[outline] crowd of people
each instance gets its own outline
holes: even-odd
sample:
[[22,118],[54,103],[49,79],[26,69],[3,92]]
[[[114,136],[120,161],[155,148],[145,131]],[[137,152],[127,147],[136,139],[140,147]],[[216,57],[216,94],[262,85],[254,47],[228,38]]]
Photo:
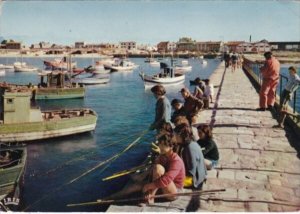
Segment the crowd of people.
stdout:
[[[199,114],[204,108],[204,103],[210,100],[212,103],[213,91],[213,87],[208,80],[202,81],[198,77],[194,94],[191,93],[188,88],[183,88],[179,91],[184,101],[183,103],[178,99],[173,99],[171,103],[166,96],[166,90],[161,84],[150,88],[156,99],[156,109],[155,120],[150,126],[150,130],[156,129],[157,133],[156,137],[159,149],[159,153],[154,163],[151,173],[151,179],[144,184],[142,189],[149,203],[153,202],[153,196],[159,190],[163,193],[173,194],[181,191],[183,187],[199,189],[202,185],[206,178],[207,172],[218,164],[219,156],[217,145],[213,140],[212,131],[208,125],[203,125],[197,126]],[[171,106],[173,109],[173,113],[171,113]]]
[[[201,125],[197,124],[199,113],[204,109],[209,108],[209,103],[213,103],[213,86],[208,79],[204,80],[198,78],[194,81],[196,85],[193,93],[186,87],[181,89],[180,92],[184,102],[182,102],[178,99],[174,99],[170,102],[166,95],[166,89],[161,85],[156,85],[150,89],[156,99],[155,116],[154,122],[150,125],[149,130],[156,130],[156,157],[150,169],[135,177],[133,175],[133,185],[127,186],[116,195],[121,198],[125,195],[136,191],[143,193],[145,199],[147,203],[154,203],[154,195],[158,192],[169,195],[166,199],[171,200],[176,199],[176,193],[181,192],[183,188],[188,188],[201,189],[207,175],[207,170],[210,170],[217,166],[219,161],[219,152],[216,142],[214,141],[211,127],[205,124]],[[256,111],[264,111],[268,108],[272,108],[275,101],[275,90],[278,84],[280,63],[273,57],[271,51],[264,54],[266,61],[264,65],[261,69],[263,80],[260,92],[260,106]],[[280,115],[278,127],[283,127],[283,123],[286,115],[286,107],[294,91],[298,88],[300,81],[296,68],[292,66],[289,68],[290,76],[283,92],[280,104]],[[229,57],[225,58],[225,62],[226,66],[238,66],[239,57]]]

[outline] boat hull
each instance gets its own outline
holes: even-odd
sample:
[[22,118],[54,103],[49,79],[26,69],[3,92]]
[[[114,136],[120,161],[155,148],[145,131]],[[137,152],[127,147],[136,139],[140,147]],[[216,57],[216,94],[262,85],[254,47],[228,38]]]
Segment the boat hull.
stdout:
[[38,71],[38,68],[24,67],[19,67],[15,66],[14,68],[15,72],[34,72]]
[[81,79],[77,79],[76,81],[76,79],[73,81],[79,84],[86,85],[90,85],[105,84],[109,82],[111,80],[108,78],[99,78],[101,79],[93,78],[85,78]]
[[35,98],[36,100],[55,99],[69,99],[80,98],[84,98],[85,92],[85,88],[81,87],[76,87],[78,88],[38,88],[36,91]]
[[4,124],[0,125],[0,142],[20,142],[38,140],[70,135],[92,131],[96,128],[97,116],[95,112],[95,115],[87,115],[83,117],[67,118],[58,120],[54,120],[39,122],[33,122],[17,124]]
[[151,86],[156,84],[167,85],[176,85],[184,83],[185,79],[185,75],[181,75],[177,76],[170,78],[172,77],[166,77],[162,78],[151,76],[145,75],[141,75],[141,77],[144,82],[145,87],[147,86]]
[[11,150],[20,150],[22,153],[22,155],[18,161],[18,164],[14,166],[5,168],[0,168],[0,201],[4,198],[9,194],[13,192],[13,196],[15,199],[19,199],[19,191],[17,190],[22,180],[25,166],[27,157],[27,152],[26,147],[15,148],[8,148]]

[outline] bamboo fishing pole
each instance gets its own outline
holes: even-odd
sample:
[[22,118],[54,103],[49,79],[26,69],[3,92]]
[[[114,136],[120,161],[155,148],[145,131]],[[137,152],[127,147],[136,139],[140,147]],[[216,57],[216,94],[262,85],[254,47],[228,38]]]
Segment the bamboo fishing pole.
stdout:
[[113,174],[113,175],[103,178],[102,181],[105,181],[113,179],[119,177],[135,172],[138,170],[144,169],[146,167],[151,165],[149,164],[144,164],[136,167],[134,167],[130,169],[121,171]]
[[123,154],[137,144],[141,138],[149,131],[147,130],[146,130],[136,139],[130,144],[122,151],[118,153],[110,158],[104,161],[99,163],[99,164],[83,173],[69,182],[67,183],[70,184],[76,181],[86,175],[98,168],[107,163],[111,161],[115,160]]
[[[67,207],[84,206],[94,205],[109,204],[122,203],[127,202],[144,200],[146,198],[142,197],[138,197],[136,198],[127,199],[109,200],[102,200],[100,199],[96,201],[92,202],[88,202],[73,204],[67,204]],[[166,194],[156,195],[150,197],[152,198],[166,198],[171,197],[188,196],[203,195],[226,191],[225,189],[217,189],[213,190],[208,190],[196,191],[185,193]]]

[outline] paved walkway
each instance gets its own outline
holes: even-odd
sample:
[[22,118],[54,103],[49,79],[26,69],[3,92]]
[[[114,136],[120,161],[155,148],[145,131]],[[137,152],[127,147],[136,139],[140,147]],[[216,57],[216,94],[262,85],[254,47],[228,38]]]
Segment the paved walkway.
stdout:
[[213,108],[204,112],[200,122],[213,125],[213,130],[214,138],[218,146],[220,154],[219,166],[215,169],[209,171],[207,180],[203,187],[203,190],[226,188],[226,192],[219,193],[212,196],[182,197],[174,202],[158,204],[156,205],[160,207],[111,206],[107,212],[126,211],[138,212],[145,211],[155,212],[160,211],[221,211],[225,212],[232,211],[253,211],[257,212],[264,211],[295,211],[300,210],[300,160],[296,157],[297,153],[290,145],[300,140],[284,130],[271,128],[277,124],[270,111],[262,112],[258,112],[254,109],[258,107],[258,94],[251,84],[249,80],[241,69],[232,74],[230,69],[225,72],[223,63],[216,70],[211,77],[211,82],[219,88],[215,88],[215,95],[216,101]]

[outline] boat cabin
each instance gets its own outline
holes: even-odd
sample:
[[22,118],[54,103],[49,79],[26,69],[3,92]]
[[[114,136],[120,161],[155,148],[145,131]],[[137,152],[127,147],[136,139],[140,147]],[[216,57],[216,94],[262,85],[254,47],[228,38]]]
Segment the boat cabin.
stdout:
[[159,75],[160,78],[167,77],[171,77],[171,78],[175,77],[175,73],[173,68],[171,67],[169,67],[169,65],[163,62],[161,62],[160,65],[161,73]]
[[70,84],[68,76],[66,71],[45,71],[41,73],[39,73],[40,78],[40,82],[38,85],[39,89],[40,87],[49,88],[53,87],[56,88],[64,88],[66,84]]
[[42,114],[39,108],[35,107],[31,107],[31,101],[30,103],[31,93],[27,90],[6,90],[2,89],[0,94],[1,94],[0,108],[1,112],[0,117],[0,124],[13,124],[20,123],[35,122],[43,121]]

